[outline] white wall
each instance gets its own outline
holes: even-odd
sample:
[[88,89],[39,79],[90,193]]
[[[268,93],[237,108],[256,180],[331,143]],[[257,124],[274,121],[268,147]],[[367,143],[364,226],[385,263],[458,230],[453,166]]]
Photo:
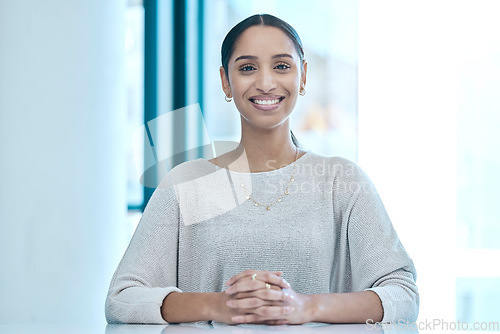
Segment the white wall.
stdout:
[[420,290],[421,300],[419,321],[442,319],[455,322],[455,281],[456,185],[457,78],[456,63],[457,28],[460,16],[456,13],[456,1],[442,0],[403,1],[397,0],[360,0],[359,65],[359,161],[374,181],[385,203],[394,225],[404,245],[414,260],[417,270],[417,284]]
[[122,232],[126,217],[126,171],[124,134],[126,114],[124,81],[124,52],[125,0],[83,0],[73,1],[1,0],[0,5],[0,277],[0,323],[104,323],[104,302],[109,282],[123,250]]

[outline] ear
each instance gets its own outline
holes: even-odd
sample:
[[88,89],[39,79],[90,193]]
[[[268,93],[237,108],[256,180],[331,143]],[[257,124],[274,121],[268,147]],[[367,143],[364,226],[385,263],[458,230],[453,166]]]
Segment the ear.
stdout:
[[232,97],[231,90],[228,77],[226,74],[223,66],[221,66],[220,69],[220,74],[222,86],[222,88],[226,96],[231,97]]
[[304,58],[303,60],[303,68],[301,73],[300,86],[301,89],[305,88],[306,84],[307,68],[307,62]]

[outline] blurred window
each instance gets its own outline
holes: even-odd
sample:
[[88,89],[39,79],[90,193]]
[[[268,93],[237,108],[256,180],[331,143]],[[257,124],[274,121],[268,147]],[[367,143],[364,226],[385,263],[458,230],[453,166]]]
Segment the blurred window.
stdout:
[[143,138],[136,138],[135,148],[139,150],[134,154],[133,150],[134,146],[132,142],[133,135],[144,123],[144,8],[141,1],[135,1],[129,0],[126,12],[126,29],[125,33],[126,69],[127,121],[127,193],[129,209],[138,209],[142,207],[144,198],[143,187],[140,182],[137,165],[143,164],[144,146]]
[[468,25],[461,25],[459,49],[457,53],[458,60],[457,169],[457,246],[462,259],[461,263],[464,267],[456,281],[457,319],[468,321],[500,321],[500,218],[497,210],[500,202],[500,102],[499,98],[500,88],[500,22],[495,14],[498,4],[491,2],[478,1],[473,7],[464,6],[462,15],[467,18]]

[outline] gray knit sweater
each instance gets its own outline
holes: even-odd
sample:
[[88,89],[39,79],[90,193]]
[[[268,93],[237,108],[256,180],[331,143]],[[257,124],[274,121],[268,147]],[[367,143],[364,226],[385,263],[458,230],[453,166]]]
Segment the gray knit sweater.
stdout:
[[[272,171],[256,173],[240,173],[221,168],[204,159],[188,161],[173,168],[161,182],[149,201],[133,237],[112,279],[105,305],[106,318],[109,323],[137,323],[166,324],[160,313],[161,303],[170,292],[219,292],[224,290],[224,281],[246,269],[282,271],[284,277],[296,292],[304,294],[318,294],[372,290],[380,297],[384,312],[383,323],[401,320],[416,321],[419,305],[415,266],[400,241],[377,192],[369,178],[354,162],[338,157],[326,157],[308,150],[296,163]],[[272,203],[286,189],[293,169],[295,173],[288,193],[268,210],[247,199],[241,183],[245,184],[251,197],[261,203]]]

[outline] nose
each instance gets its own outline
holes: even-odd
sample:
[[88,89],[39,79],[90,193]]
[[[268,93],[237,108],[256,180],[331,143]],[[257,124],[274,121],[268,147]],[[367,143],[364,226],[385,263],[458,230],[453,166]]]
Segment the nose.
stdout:
[[258,90],[263,92],[266,93],[270,92],[276,88],[276,84],[274,76],[274,74],[271,70],[265,69],[261,69],[257,74],[255,85],[257,89]]

